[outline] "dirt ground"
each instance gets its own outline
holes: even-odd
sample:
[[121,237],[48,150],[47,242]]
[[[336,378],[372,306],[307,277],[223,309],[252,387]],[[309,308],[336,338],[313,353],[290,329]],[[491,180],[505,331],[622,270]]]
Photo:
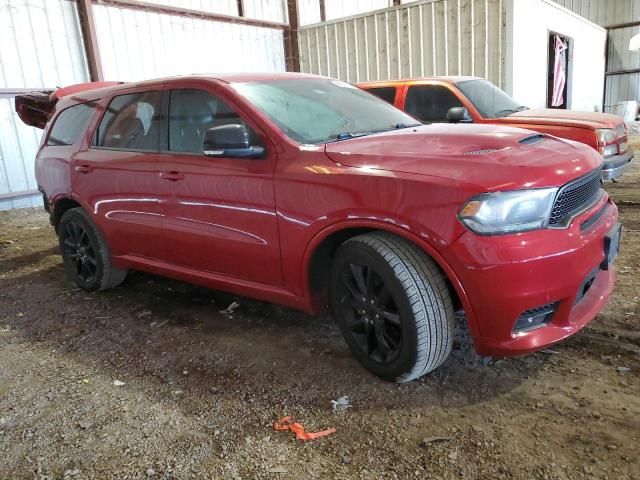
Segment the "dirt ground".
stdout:
[[[459,337],[452,355],[442,368],[418,381],[400,386],[383,382],[364,371],[351,356],[330,318],[313,318],[291,310],[140,273],[133,273],[121,288],[93,295],[76,289],[64,275],[53,231],[42,211],[24,210],[0,214],[0,478],[318,478],[623,479],[640,478],[640,334],[638,330],[640,283],[640,160],[622,182],[606,187],[619,200],[624,232],[615,295],[606,310],[581,333],[543,353],[482,365],[464,334]],[[336,434],[307,443],[298,442],[289,432],[274,432],[271,422],[288,413],[312,430],[336,427]],[[333,412],[330,400],[349,395],[353,407],[343,412]],[[235,299],[241,304],[232,317],[219,313]]]

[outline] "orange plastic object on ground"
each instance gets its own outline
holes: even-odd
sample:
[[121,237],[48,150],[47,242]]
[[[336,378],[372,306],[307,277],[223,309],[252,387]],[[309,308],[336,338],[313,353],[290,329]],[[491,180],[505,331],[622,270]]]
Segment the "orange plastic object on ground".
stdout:
[[307,432],[304,427],[304,426],[297,422],[293,422],[291,416],[286,416],[273,423],[273,428],[278,431],[283,431],[288,430],[295,433],[297,439],[303,441],[311,440],[322,437],[327,436],[336,432],[336,428],[332,428],[317,432]]

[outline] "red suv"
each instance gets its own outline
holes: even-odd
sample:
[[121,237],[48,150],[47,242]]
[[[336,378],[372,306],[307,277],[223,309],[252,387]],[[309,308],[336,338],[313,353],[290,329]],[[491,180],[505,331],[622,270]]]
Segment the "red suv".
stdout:
[[483,123],[524,128],[584,143],[596,149],[604,158],[602,176],[604,181],[617,179],[629,168],[634,152],[628,147],[626,126],[620,117],[604,113],[573,111],[561,109],[531,109],[520,104],[489,81],[474,77],[462,77],[450,76],[402,80],[382,81],[363,83],[358,86],[376,95],[424,122]]
[[487,125],[444,124],[418,125],[410,116],[374,96],[340,81],[303,74],[241,74],[235,75],[182,77],[94,88],[83,86],[42,97],[28,96],[17,99],[18,112],[27,123],[36,124],[48,119],[36,163],[37,180],[58,235],[66,272],[82,289],[100,290],[119,285],[133,268],[276,303],[318,314],[329,305],[352,352],[366,368],[385,379],[403,383],[439,367],[452,349],[454,310],[463,309],[480,355],[512,355],[535,351],[575,333],[598,314],[611,294],[615,276],[611,267],[621,237],[616,208],[600,185],[601,155],[586,146],[520,129]]

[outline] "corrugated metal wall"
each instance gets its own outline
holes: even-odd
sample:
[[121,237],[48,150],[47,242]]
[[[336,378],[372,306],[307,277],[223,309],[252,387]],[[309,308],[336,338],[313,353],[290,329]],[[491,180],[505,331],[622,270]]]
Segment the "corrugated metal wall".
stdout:
[[[608,34],[608,45],[607,72],[636,69],[640,68],[640,51],[631,52],[628,48],[629,42],[632,37],[640,32],[640,26],[609,30]],[[605,111],[612,112],[616,104],[619,102],[631,100],[640,100],[640,72],[615,75],[608,75],[606,80],[605,89]]]
[[[212,13],[234,16],[238,15],[238,0],[144,0],[148,3],[170,6]],[[244,10],[245,17],[284,23],[287,23],[287,13],[286,2],[282,0],[243,0]]]
[[[325,0],[325,20],[327,21],[373,11],[389,7],[393,5],[393,0],[351,0],[347,1],[341,0]],[[320,0],[298,0],[298,6],[300,25],[309,25],[321,22],[320,9]],[[414,0],[403,0],[403,4]]]
[[595,23],[604,27],[615,24],[624,23],[636,20],[640,20],[640,0],[553,0],[557,3],[573,11]]
[[375,12],[301,28],[299,32],[299,42],[301,66],[302,71],[335,77],[351,82],[419,76],[450,75],[475,75],[485,77],[500,86],[504,86],[505,80],[504,64],[505,54],[503,46],[505,12],[501,0],[424,0]]
[[[554,0],[562,5],[587,18],[593,22],[605,27],[617,24],[640,21],[640,0]],[[640,26],[608,30],[608,55],[607,72],[636,69],[640,67],[640,52],[629,52],[628,47],[631,38],[640,32]],[[617,102],[632,100],[640,100],[640,72],[616,75],[609,75],[606,80],[605,91],[605,111],[612,112]]]
[[[283,30],[249,26],[93,4],[104,75],[107,79],[134,80],[177,74],[223,71],[285,71]],[[89,75],[82,43],[76,5],[73,0],[0,0],[0,88],[27,89],[53,88],[88,81]],[[39,195],[10,196],[14,193],[36,190],[33,168],[34,159],[42,131],[25,126],[14,113],[14,99],[0,92],[0,210],[40,205]],[[287,23],[286,0],[243,0],[246,17]],[[146,0],[154,3],[237,16],[237,0]]]
[[105,79],[127,81],[145,79],[178,74],[239,71],[285,71],[283,34],[282,30],[236,24],[102,5],[94,5],[94,14],[103,70]]
[[[88,76],[80,34],[75,3],[65,0],[0,0],[0,88],[49,88],[87,81]],[[25,126],[18,118],[14,111],[14,99],[8,96],[0,96],[0,210],[30,206],[39,204],[39,195],[34,195],[6,198],[8,194],[36,189],[33,171],[33,162],[41,134],[41,130]]]

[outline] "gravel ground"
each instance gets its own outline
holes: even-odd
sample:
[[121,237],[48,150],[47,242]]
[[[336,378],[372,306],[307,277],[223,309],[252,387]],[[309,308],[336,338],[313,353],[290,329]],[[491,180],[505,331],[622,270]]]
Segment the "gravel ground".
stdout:
[[[608,189],[620,202],[621,219],[625,227],[615,295],[606,310],[581,333],[543,353],[482,365],[460,327],[453,354],[439,370],[413,383],[399,386],[377,380],[354,361],[330,318],[312,318],[298,312],[141,273],[133,273],[119,289],[95,294],[79,291],[64,275],[53,232],[43,211],[29,210],[0,213],[0,478],[152,478],[315,478],[640,479],[640,335],[638,328],[640,277],[640,169],[636,160],[634,171]],[[336,434],[307,443],[297,441],[290,432],[274,432],[271,422],[288,413],[313,431],[335,426]],[[349,395],[353,407],[343,412],[333,411],[330,400]],[[241,305],[231,316],[219,312],[235,300]]]

